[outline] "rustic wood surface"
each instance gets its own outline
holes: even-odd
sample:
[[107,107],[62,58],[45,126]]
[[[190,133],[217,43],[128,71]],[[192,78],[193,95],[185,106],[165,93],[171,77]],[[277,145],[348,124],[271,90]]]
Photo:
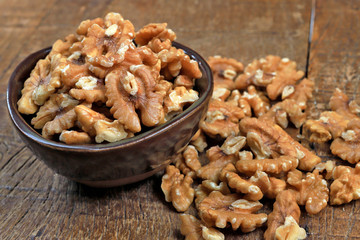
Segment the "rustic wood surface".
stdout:
[[[197,0],[174,1],[156,0],[106,0],[102,1],[68,0],[59,1],[53,0],[10,1],[0,0],[0,31],[0,215],[0,239],[182,239],[179,229],[180,223],[178,214],[169,203],[166,203],[160,188],[161,178],[160,174],[136,184],[110,189],[94,189],[76,183],[54,173],[32,154],[16,134],[7,115],[5,102],[8,79],[18,63],[30,53],[50,45],[56,40],[74,31],[81,20],[103,16],[110,11],[119,12],[127,19],[131,20],[137,29],[150,22],[168,22],[168,26],[177,33],[178,41],[196,50],[205,57],[219,55],[235,58],[245,63],[268,54],[276,54],[297,61],[299,69],[308,73],[308,77],[316,81],[317,88],[311,103],[311,114],[315,116],[322,110],[328,108],[327,103],[335,87],[345,90],[351,98],[360,99],[359,69],[360,17],[360,1],[312,0],[273,1],[259,0],[248,0],[244,1],[226,0],[201,1]],[[339,207],[328,207],[316,216],[302,215],[300,223],[307,231],[309,239],[360,239],[360,202],[356,201]],[[225,231],[227,239],[262,239],[264,227],[249,234],[238,232]],[[314,149],[324,160],[331,158],[327,145],[315,145]],[[273,204],[269,202],[266,206],[267,210]],[[312,35],[310,44],[308,41],[311,31]],[[313,31],[309,29],[313,22]]]

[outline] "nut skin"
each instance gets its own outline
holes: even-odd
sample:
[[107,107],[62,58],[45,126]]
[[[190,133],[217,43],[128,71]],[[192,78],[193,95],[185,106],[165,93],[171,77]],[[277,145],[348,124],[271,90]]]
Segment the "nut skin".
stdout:
[[271,100],[275,100],[279,96],[280,96],[283,90],[286,86],[295,84],[297,81],[303,77],[304,73],[303,71],[297,71],[295,62],[288,59],[282,59],[277,56],[269,55],[264,58],[259,60],[255,60],[251,63],[245,67],[244,73],[238,76],[235,81],[235,85],[237,89],[244,89],[251,85],[262,87],[266,87],[266,91],[268,96]]
[[304,79],[294,86],[294,92],[287,97],[285,98],[287,99],[291,99],[295,100],[295,101],[301,109],[301,110],[305,110],[307,107],[307,101],[313,97],[312,93],[314,89],[315,84],[314,81],[310,80],[311,79],[304,78]]
[[[302,112],[302,110],[295,100],[291,99],[285,99],[285,100],[273,105],[270,110],[265,113],[265,114],[259,117],[259,120],[269,120],[274,122],[281,126],[281,127],[286,128],[288,127],[288,121],[287,119],[289,118],[291,122],[295,125],[296,128],[300,128],[306,120],[306,116],[305,112]],[[285,123],[278,118],[283,114],[285,114]]]
[[194,179],[196,175],[196,171],[200,169],[201,168],[201,164],[199,160],[199,157],[198,152],[194,146],[190,145],[188,145],[182,153],[178,154],[175,158],[175,165],[184,175],[188,175],[192,177]]
[[251,107],[256,117],[259,117],[263,115],[267,112],[269,111],[270,105],[269,99],[263,94],[265,93],[256,90],[255,86],[251,85],[250,85],[244,93],[242,94],[241,99],[245,100]]
[[285,218],[291,216],[298,224],[299,220],[301,211],[297,203],[296,202],[296,198],[290,190],[286,190],[281,192],[277,195],[276,200],[273,206],[273,211],[268,215],[268,219],[267,224],[268,227],[264,234],[264,240],[275,240],[276,229],[285,223]]
[[237,61],[237,60],[230,58],[226,58],[218,56],[214,56],[216,57],[209,57],[207,61],[212,71],[214,78],[214,89],[223,88],[230,90],[231,90],[235,89],[235,85],[234,80],[238,74],[242,73],[243,69],[244,68],[242,63]]
[[222,170],[220,174],[220,180],[227,183],[230,188],[234,189],[237,193],[241,193],[245,194],[244,198],[250,200],[255,201],[259,200],[263,198],[263,194],[259,187],[251,182],[243,178],[236,173],[236,171],[235,167],[232,163],[228,163]]
[[332,111],[334,111],[343,116],[347,119],[349,120],[358,118],[358,116],[352,112],[351,111],[349,105],[349,101],[350,103],[349,97],[338,88],[336,88],[331,98],[330,97],[329,105]]
[[310,171],[322,160],[312,152],[307,149],[288,135],[281,127],[271,122],[267,121],[261,121],[255,118],[246,118],[241,120],[240,125],[240,129],[242,133],[247,135],[247,142],[257,157],[264,158],[271,156],[275,158],[281,155],[286,155],[296,157],[299,161],[298,168],[302,170]]
[[277,194],[278,194],[286,189],[287,185],[285,181],[284,180],[273,177],[269,177],[265,172],[260,171],[256,171],[254,175],[250,177],[249,181],[259,187],[262,193],[268,198],[272,199],[276,198]]
[[306,230],[300,227],[299,226],[292,216],[289,216],[285,218],[285,220],[284,225],[281,226],[277,228],[275,234],[275,238],[278,240],[297,239],[297,240],[306,239],[307,236],[306,231]]
[[193,216],[188,214],[181,214],[180,216],[181,224],[180,231],[182,235],[184,235],[186,240],[224,240],[225,236],[221,232],[214,228],[209,228],[205,226],[202,222]]
[[91,138],[88,134],[84,132],[70,131],[65,130],[63,131],[62,131],[59,137],[59,140],[66,143],[67,144],[75,144],[73,145],[80,144],[88,144],[92,142]]
[[287,183],[292,186],[292,188],[296,197],[297,203],[300,205],[305,205],[305,208],[308,213],[313,215],[318,213],[326,207],[329,199],[329,191],[326,180],[324,180],[322,174],[321,176],[316,168],[313,172],[309,172],[304,176],[301,171],[295,169],[288,173]]
[[219,146],[214,146],[207,150],[206,155],[209,160],[208,164],[204,165],[199,169],[197,171],[197,177],[198,177],[205,180],[211,180],[214,182],[218,182],[219,180],[220,173],[222,169],[226,164],[230,163],[234,163],[238,160],[236,156],[237,155],[231,154],[233,155],[228,155],[223,152]]
[[312,142],[321,143],[326,142],[332,139],[339,137],[345,130],[349,121],[342,115],[336,112],[332,111],[325,111],[320,114],[320,118],[317,120],[307,120],[304,125],[304,130],[310,132],[310,141]]
[[216,136],[220,136],[221,138],[225,138],[231,135],[238,135],[239,131],[239,125],[238,127],[239,120],[245,117],[245,115],[242,109],[227,102],[224,102],[220,100],[211,99],[209,105],[207,114],[205,119],[200,122],[200,127],[205,134],[211,137],[215,138]]
[[199,215],[203,222],[209,226],[215,226],[219,228],[224,228],[231,224],[233,231],[240,228],[242,232],[249,232],[254,230],[258,227],[262,226],[267,219],[267,215],[263,213],[255,214],[253,213],[260,209],[263,204],[255,204],[252,202],[247,202],[251,206],[257,206],[252,208],[245,205],[240,205],[236,204],[241,197],[241,195],[236,194],[232,194],[224,195],[217,191],[212,191],[209,196],[204,199],[199,205]]
[[355,164],[359,162],[360,160],[360,118],[354,118],[347,123],[347,125],[346,129],[342,132],[341,136],[337,138],[331,143],[330,147],[332,154],[338,156],[343,160],[347,161],[350,163]]
[[249,176],[251,176],[257,171],[262,171],[271,174],[275,174],[279,175],[281,173],[287,172],[291,170],[296,168],[298,165],[298,160],[296,157],[288,156],[280,156],[280,157],[272,159],[265,159],[245,160],[241,160],[236,162],[236,169],[241,173],[243,173]]
[[176,167],[170,164],[166,169],[166,174],[162,177],[162,181],[161,188],[165,196],[165,200],[168,202],[172,202],[173,205],[178,212],[183,212],[187,210],[191,204],[194,198],[194,189],[190,186],[193,182],[192,178],[188,175],[184,177]]
[[334,181],[330,186],[330,205],[339,205],[347,203],[360,198],[359,190],[360,186],[360,163],[356,163],[355,168],[353,168],[346,166],[339,166],[335,167],[333,173],[333,177]]

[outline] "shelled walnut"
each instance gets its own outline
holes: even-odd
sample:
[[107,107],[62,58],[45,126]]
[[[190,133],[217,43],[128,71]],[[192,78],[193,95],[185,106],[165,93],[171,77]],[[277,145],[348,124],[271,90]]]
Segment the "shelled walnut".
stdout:
[[288,173],[287,183],[291,185],[295,196],[299,205],[305,205],[306,211],[310,214],[316,214],[326,207],[329,199],[329,191],[326,180],[323,179],[322,175],[319,174],[318,170],[315,169],[312,173],[308,172],[305,176],[301,171],[297,170],[293,170]]
[[251,149],[255,154],[257,158],[267,158],[271,156],[275,158],[282,155],[292,156],[295,157],[299,160],[299,164],[298,168],[304,170],[308,171],[313,169],[317,163],[321,162],[321,159],[287,134],[281,127],[271,122],[267,121],[261,121],[255,118],[246,118],[241,120],[240,125],[241,132],[247,136],[247,142]]
[[333,205],[339,205],[350,202],[350,201],[360,199],[360,165],[358,162],[354,168],[346,166],[338,166],[334,168],[333,173],[333,177],[334,181],[330,186],[330,203]]
[[236,194],[232,194],[224,195],[216,191],[212,191],[199,205],[199,214],[202,220],[209,226],[215,226],[219,228],[224,228],[231,224],[233,230],[240,228],[242,232],[248,232],[252,231],[261,226],[265,223],[267,219],[267,215],[263,213],[255,214],[262,206],[260,202],[249,201],[242,199],[240,195]]
[[267,229],[264,234],[265,240],[271,240],[276,239],[276,232],[279,228],[285,224],[286,218],[291,217],[298,224],[301,212],[294,195],[289,190],[285,190],[278,194],[275,202],[273,206],[273,210],[268,216]]
[[[168,121],[174,116],[180,113],[187,107],[199,99],[199,93],[194,90],[195,80],[201,77],[202,73],[197,62],[193,60],[182,50],[171,45],[177,35],[168,27],[166,23],[150,24],[135,32],[134,26],[129,20],[125,20],[119,13],[109,13],[103,18],[98,18],[81,22],[75,34],[68,35],[64,41],[59,40],[54,43],[52,49],[46,58],[39,60],[29,77],[25,82],[21,97],[17,103],[19,112],[26,115],[36,114],[31,123],[37,129],[42,129],[42,135],[48,139],[57,140],[62,131],[61,140],[68,144],[111,142],[131,137],[140,132],[146,127],[155,127]],[[63,102],[57,96],[67,94],[72,99],[73,107],[84,105],[96,112],[96,107],[102,107],[110,113],[105,121],[100,119],[88,121],[103,121],[93,123],[101,134],[95,134],[92,126],[89,133],[82,126],[78,129],[77,122],[77,114],[67,106],[69,100],[63,98]],[[77,137],[78,141],[70,140],[71,136]],[[90,135],[90,140],[83,138],[86,134]],[[53,105],[56,97],[57,104]],[[53,108],[49,109],[51,104]]]
[[166,168],[166,174],[162,177],[162,181],[161,188],[165,196],[165,200],[172,203],[176,210],[180,212],[183,212],[187,210],[191,204],[194,198],[194,190],[191,186],[192,182],[193,182],[192,178],[188,175],[184,177],[184,175],[180,173],[178,169],[171,165]]
[[193,216],[188,214],[182,214],[180,215],[181,225],[181,229],[180,227],[181,234],[185,236],[185,239],[189,240],[193,239],[202,240],[224,240],[225,238],[224,234],[214,228],[208,228],[197,219]]
[[219,56],[214,56],[216,57],[210,57],[207,61],[209,65],[212,70],[214,78],[214,86],[215,90],[219,88],[224,88],[229,90],[233,90],[235,86],[235,85],[234,81],[238,74],[242,73],[243,69],[243,64],[239,62],[234,59],[228,58],[223,58]]

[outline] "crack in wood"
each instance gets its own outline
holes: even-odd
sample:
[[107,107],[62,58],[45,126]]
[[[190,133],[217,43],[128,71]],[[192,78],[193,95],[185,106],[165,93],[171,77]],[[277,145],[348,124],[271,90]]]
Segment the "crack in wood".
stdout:
[[312,0],[311,11],[309,29],[308,44],[306,60],[305,75],[306,78],[308,78],[309,66],[310,58],[311,46],[313,35],[315,19],[316,5],[316,0]]

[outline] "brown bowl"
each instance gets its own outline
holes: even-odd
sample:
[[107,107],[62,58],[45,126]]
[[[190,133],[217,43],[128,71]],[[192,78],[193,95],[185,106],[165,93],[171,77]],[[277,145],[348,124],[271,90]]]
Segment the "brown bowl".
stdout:
[[197,130],[199,121],[206,114],[208,103],[212,95],[213,83],[211,70],[205,60],[196,52],[174,41],[173,46],[184,50],[190,57],[198,62],[203,75],[201,79],[196,80],[195,88],[200,94],[200,98],[183,112],[168,122],[136,136],[113,143],[80,145],[69,145],[45,139],[36,131],[32,127],[26,117],[20,114],[17,109],[17,102],[20,97],[21,90],[25,81],[38,60],[45,57],[52,48],[45,48],[30,55],[17,66],[10,79],[7,91],[7,105],[10,117],[16,129],[26,144],[33,152],[39,158],[49,167],[57,173],[76,181],[94,187],[112,187],[140,181],[165,168],[170,161],[172,155],[178,152],[186,145]]

